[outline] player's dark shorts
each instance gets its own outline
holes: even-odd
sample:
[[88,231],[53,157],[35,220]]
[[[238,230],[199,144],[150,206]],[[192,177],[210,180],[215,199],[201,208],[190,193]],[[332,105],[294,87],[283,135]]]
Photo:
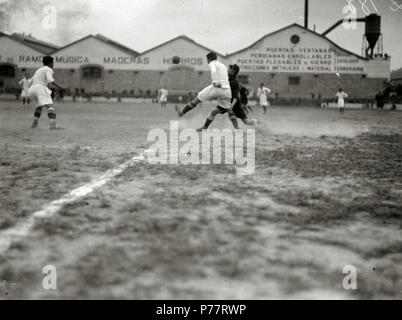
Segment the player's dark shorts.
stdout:
[[[240,104],[236,104],[233,108],[233,111],[236,117],[240,119],[247,119],[247,116],[244,110],[241,106]],[[220,114],[224,114],[228,112],[228,110],[220,107],[219,106],[217,107],[220,111]]]

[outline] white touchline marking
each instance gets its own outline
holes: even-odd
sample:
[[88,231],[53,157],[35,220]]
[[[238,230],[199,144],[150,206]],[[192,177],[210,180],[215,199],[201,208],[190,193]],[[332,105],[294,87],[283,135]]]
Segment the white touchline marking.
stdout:
[[0,254],[4,254],[10,247],[13,243],[27,236],[34,226],[37,219],[50,218],[62,208],[66,204],[72,203],[85,196],[91,193],[96,189],[104,185],[119,174],[134,164],[145,160],[145,156],[148,151],[146,149],[141,155],[137,156],[118,166],[105,172],[103,175],[89,183],[73,190],[59,199],[51,202],[43,207],[42,209],[36,212],[26,220],[19,223],[14,227],[7,229],[0,233]]
[[[31,148],[36,149],[42,148],[45,149],[71,149],[75,148],[75,146],[69,147],[56,146],[46,145],[24,145],[23,147]],[[85,147],[77,146],[78,149],[90,150],[93,149],[98,149],[98,147]]]

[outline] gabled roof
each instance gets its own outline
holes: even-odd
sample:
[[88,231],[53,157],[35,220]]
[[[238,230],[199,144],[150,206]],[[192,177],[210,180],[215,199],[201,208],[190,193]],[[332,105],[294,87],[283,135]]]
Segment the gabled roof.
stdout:
[[120,49],[121,50],[125,51],[130,54],[133,55],[138,55],[140,54],[136,51],[131,49],[126,46],[125,46],[120,43],[110,39],[100,34],[98,34],[94,36],[96,38],[107,43]]
[[75,45],[88,39],[92,38],[96,39],[116,48],[129,54],[130,55],[138,56],[140,54],[139,53],[125,46],[106,37],[100,34],[96,34],[98,35],[88,35],[71,43],[66,45],[52,52],[52,54],[56,53],[67,48]]
[[220,53],[205,46],[197,42],[185,35],[180,35],[154,47],[145,51],[140,54],[143,55],[157,49],[161,47],[169,44],[179,39],[182,39],[187,41],[207,51],[214,52],[218,55],[225,57],[225,55],[221,54]]
[[62,47],[61,47],[51,53],[53,54],[60,51],[72,46],[76,44],[86,40],[92,37],[95,37],[92,35],[88,35],[84,37],[77,40]]
[[32,35],[27,35],[23,33],[14,33],[10,35],[10,39],[11,38],[32,48],[37,50],[45,54],[47,54],[59,48],[60,47],[56,45],[48,42],[43,41],[31,36]]
[[0,31],[0,37],[6,37],[11,40],[16,42],[29,48],[36,51],[41,54],[46,54],[46,52],[42,52],[44,51],[38,49],[37,47],[30,45],[26,42],[16,38],[12,36]]
[[341,47],[325,36],[324,36],[309,29],[304,27],[297,23],[292,24],[275,31],[268,34],[267,34],[253,43],[247,47],[227,55],[229,57],[236,54],[243,52],[247,50],[261,41],[268,37],[283,31],[285,30],[296,26],[306,31],[315,36],[322,38],[332,44],[333,46],[342,51],[349,54],[361,59],[367,60],[367,59],[363,57],[345,49]]

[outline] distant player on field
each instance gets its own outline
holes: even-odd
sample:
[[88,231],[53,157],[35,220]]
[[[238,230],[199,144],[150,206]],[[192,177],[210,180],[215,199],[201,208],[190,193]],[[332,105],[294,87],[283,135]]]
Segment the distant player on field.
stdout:
[[22,88],[21,96],[23,104],[23,105],[27,104],[28,106],[30,103],[30,99],[28,95],[30,84],[29,74],[27,73],[25,73],[24,77],[19,83],[19,84]]
[[379,90],[375,97],[376,101],[377,108],[378,112],[382,111],[384,108],[385,101],[385,97],[382,91],[380,90]]
[[236,77],[240,70],[239,66],[236,64],[229,66],[229,72],[228,70],[229,79],[231,90],[232,97],[231,101],[231,105],[229,109],[222,108],[221,106],[217,106],[211,113],[207,119],[203,127],[197,130],[199,131],[206,130],[215,119],[216,115],[228,113],[230,119],[234,125],[235,129],[239,129],[236,117],[240,119],[247,125],[253,125],[257,123],[257,121],[248,119],[244,109],[243,108],[240,100],[239,87],[239,83]]
[[52,130],[57,129],[56,122],[56,113],[51,95],[52,93],[48,86],[49,85],[55,86],[60,89],[64,89],[65,88],[54,80],[53,75],[54,60],[51,56],[46,56],[42,59],[44,66],[38,69],[35,73],[31,80],[31,86],[29,90],[29,97],[33,99],[36,103],[36,107],[34,115],[34,119],[32,124],[32,128],[37,128],[39,119],[41,116],[44,106],[48,111],[49,125],[49,129]]
[[267,108],[269,105],[268,96],[271,92],[272,91],[268,88],[264,86],[264,83],[261,83],[259,89],[258,87],[257,95],[259,98],[259,103],[262,107],[264,111],[264,114],[268,113],[267,112]]
[[337,91],[336,96],[338,100],[338,107],[341,114],[343,114],[345,111],[345,99],[349,96],[341,89],[343,88],[339,88],[338,93]]
[[217,55],[211,51],[207,56],[207,61],[211,70],[212,84],[201,91],[195,99],[185,106],[182,111],[178,106],[175,107],[179,117],[184,116],[188,112],[196,107],[200,103],[205,101],[218,100],[218,106],[226,110],[229,110],[231,106],[231,98],[232,96],[229,82],[228,71],[227,67],[223,64],[217,60]]
[[158,101],[160,102],[162,107],[166,107],[167,106],[168,96],[168,90],[164,88],[161,88],[158,92]]

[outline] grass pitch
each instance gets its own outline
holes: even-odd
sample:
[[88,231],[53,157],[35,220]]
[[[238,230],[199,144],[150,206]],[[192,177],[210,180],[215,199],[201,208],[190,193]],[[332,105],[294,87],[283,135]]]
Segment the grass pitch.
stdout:
[[[198,166],[136,164],[90,195],[64,207],[53,218],[38,220],[32,232],[0,256],[0,293],[2,298],[81,299],[258,299],[281,298],[402,298],[402,112],[348,111],[341,118],[336,110],[305,108],[277,108],[269,109],[266,117],[256,108],[253,116],[263,120],[256,132],[256,172],[250,177],[237,177],[235,166],[218,165]],[[66,130],[48,131],[45,113],[38,130],[30,129],[32,111],[12,102],[0,102],[0,232],[14,227],[43,206],[138,154],[148,146],[147,133],[154,128],[169,129],[169,120],[177,120],[171,104],[166,110],[155,104],[57,104],[59,124]],[[204,105],[181,120],[181,128],[198,128],[213,105]],[[47,291],[42,288],[42,267],[54,264],[58,275],[57,291]],[[343,267],[350,264],[357,268],[357,290],[343,290]],[[231,128],[226,116],[221,116],[212,127]]]

